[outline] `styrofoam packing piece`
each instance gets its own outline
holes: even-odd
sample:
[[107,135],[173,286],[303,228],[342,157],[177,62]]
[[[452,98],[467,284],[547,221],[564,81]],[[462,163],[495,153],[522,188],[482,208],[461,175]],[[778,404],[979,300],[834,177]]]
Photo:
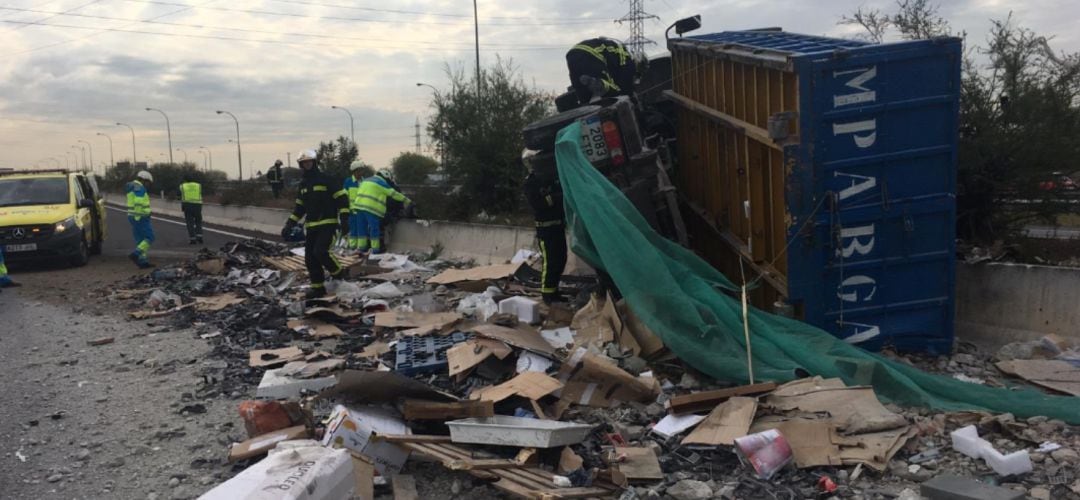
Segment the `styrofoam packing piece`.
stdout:
[[516,365],[516,373],[523,373],[532,371],[544,373],[551,368],[554,362],[547,358],[528,351],[522,351],[518,357]]
[[1005,455],[996,450],[989,442],[979,437],[977,429],[972,425],[955,430],[950,434],[952,441],[953,448],[969,457],[983,460],[997,473],[1003,476],[1023,474],[1034,470],[1027,450],[1021,450]]
[[450,429],[452,442],[524,447],[549,448],[580,443],[590,434],[593,426],[587,424],[497,415],[493,417],[471,418],[445,422]]
[[568,327],[563,327],[558,329],[546,330],[541,330],[541,335],[544,339],[546,341],[555,348],[564,348],[569,344],[573,344],[575,332]]
[[384,299],[399,298],[406,294],[391,282],[385,282],[367,289],[362,290],[361,294],[364,298],[371,299]]
[[539,303],[526,297],[511,297],[498,302],[498,307],[499,313],[510,314],[516,315],[519,321],[529,324],[532,324],[539,321],[540,317],[539,312]]

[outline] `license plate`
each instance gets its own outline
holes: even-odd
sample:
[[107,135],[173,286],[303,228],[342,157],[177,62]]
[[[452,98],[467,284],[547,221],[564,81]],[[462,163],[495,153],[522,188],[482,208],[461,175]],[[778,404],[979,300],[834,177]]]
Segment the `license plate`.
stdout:
[[592,117],[585,121],[582,128],[582,143],[583,151],[589,161],[594,163],[609,158],[609,152],[603,134],[602,127],[602,123],[599,117]]
[[37,251],[37,244],[19,244],[17,245],[5,245],[5,251],[13,253],[15,252],[32,251]]

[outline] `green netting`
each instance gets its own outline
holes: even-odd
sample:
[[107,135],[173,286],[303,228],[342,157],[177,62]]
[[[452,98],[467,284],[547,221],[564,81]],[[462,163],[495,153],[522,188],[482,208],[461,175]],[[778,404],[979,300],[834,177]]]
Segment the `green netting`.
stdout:
[[[740,383],[749,382],[743,329],[741,300],[732,292],[740,289],[694,253],[656,234],[626,197],[587,161],[582,152],[580,123],[562,129],[555,145],[558,169],[565,196],[565,208],[573,236],[573,251],[593,266],[609,274],[637,316],[661,338],[666,346],[687,364],[719,380]],[[981,410],[1012,413],[1021,418],[1040,415],[1080,424],[1080,398],[1052,396],[1030,389],[1015,390],[992,388],[927,373],[850,345],[817,328],[795,320],[751,309],[749,316],[755,380],[783,382],[798,378],[797,369],[828,378],[839,377],[850,385],[871,385],[882,399],[903,405],[927,407],[942,411]]]

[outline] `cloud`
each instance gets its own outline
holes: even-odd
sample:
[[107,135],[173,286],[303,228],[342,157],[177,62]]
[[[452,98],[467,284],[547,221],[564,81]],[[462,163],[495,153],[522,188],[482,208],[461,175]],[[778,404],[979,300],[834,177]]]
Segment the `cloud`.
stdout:
[[[445,85],[444,65],[473,68],[472,6],[458,0],[415,0],[344,2],[337,0],[171,0],[166,4],[144,0],[106,0],[83,6],[88,0],[17,0],[0,6],[0,21],[39,22],[63,26],[0,25],[0,166],[31,166],[45,156],[62,156],[79,138],[94,143],[97,160],[107,144],[96,132],[113,134],[118,158],[130,156],[126,129],[114,126],[118,120],[135,126],[141,156],[162,156],[168,146],[162,117],[143,108],[154,106],[169,112],[174,147],[183,147],[192,158],[200,145],[213,149],[216,166],[236,175],[234,145],[226,141],[237,134],[230,118],[213,113],[224,108],[239,116],[246,168],[262,169],[275,159],[349,132],[348,116],[330,105],[344,106],[352,112],[362,157],[381,166],[399,152],[413,149],[413,122],[427,119],[430,90],[414,83]],[[599,35],[627,38],[628,27],[611,22],[626,13],[626,2],[562,0],[524,2],[480,0],[480,47],[485,65],[499,55],[513,59],[525,80],[551,92],[567,87],[564,51],[577,41]],[[773,26],[810,34],[851,37],[852,28],[835,24],[838,18],[862,5],[892,10],[892,0],[764,1],[687,2],[680,0],[648,0],[644,8],[661,19],[645,21],[646,35],[659,43],[648,52],[663,53],[664,28],[680,17],[702,14],[702,33]],[[1074,0],[1033,0],[1015,12],[1014,19],[1043,34],[1054,35],[1056,49],[1080,51],[1080,37],[1070,25],[1080,11]],[[997,0],[943,1],[941,11],[957,29],[968,30],[970,44],[983,42],[991,18],[1004,18],[1015,5]],[[43,14],[71,10],[70,15]]]

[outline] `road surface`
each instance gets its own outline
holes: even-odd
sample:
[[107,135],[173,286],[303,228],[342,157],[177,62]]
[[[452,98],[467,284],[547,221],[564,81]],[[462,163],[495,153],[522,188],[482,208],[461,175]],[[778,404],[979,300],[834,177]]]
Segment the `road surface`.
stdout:
[[[219,465],[228,441],[246,438],[242,424],[237,429],[236,404],[249,394],[224,394],[192,401],[210,347],[190,331],[154,327],[154,322],[136,322],[103,301],[102,292],[112,286],[120,288],[130,276],[151,272],[138,269],[127,257],[134,243],[124,213],[110,209],[107,221],[109,231],[102,255],[92,257],[87,267],[75,268],[49,263],[18,263],[11,266],[11,275],[25,286],[0,292],[0,497],[45,499],[98,498],[193,498],[232,474],[228,466]],[[203,247],[189,245],[184,223],[160,218],[153,223],[157,240],[151,251],[151,260],[159,263],[189,257]],[[206,228],[204,236],[207,248],[217,248],[238,238]],[[93,347],[87,341],[112,336],[114,343]],[[180,414],[187,405],[201,405],[205,413]]]

